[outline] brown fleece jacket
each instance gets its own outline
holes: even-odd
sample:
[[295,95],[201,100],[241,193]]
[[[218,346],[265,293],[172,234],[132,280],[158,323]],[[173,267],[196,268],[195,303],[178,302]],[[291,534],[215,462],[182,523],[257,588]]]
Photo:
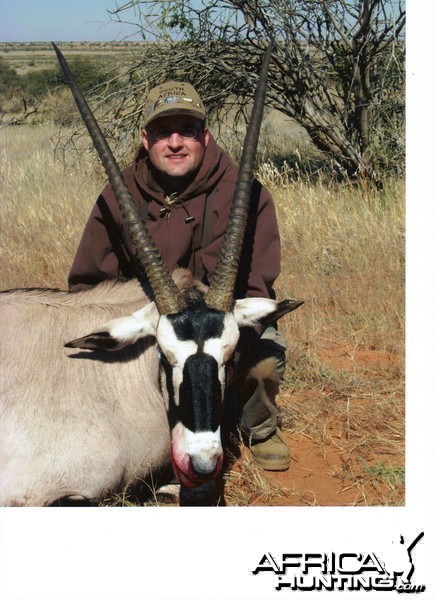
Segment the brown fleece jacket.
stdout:
[[[227,224],[238,173],[238,168],[211,137],[200,168],[194,181],[168,206],[164,192],[154,178],[146,150],[141,145],[137,150],[133,164],[122,172],[133,198],[146,220],[146,224],[165,263],[170,271],[178,267],[189,267],[199,279],[208,284],[210,274],[214,271]],[[78,291],[96,284],[105,279],[121,277],[133,277],[135,273],[135,251],[124,226],[111,186],[107,185],[97,200],[86,225],[68,278],[69,290]],[[250,211],[235,292],[235,297],[274,297],[273,284],[280,271],[280,240],[274,206],[271,195],[256,179],[252,187]],[[206,212],[208,224],[203,228]]]

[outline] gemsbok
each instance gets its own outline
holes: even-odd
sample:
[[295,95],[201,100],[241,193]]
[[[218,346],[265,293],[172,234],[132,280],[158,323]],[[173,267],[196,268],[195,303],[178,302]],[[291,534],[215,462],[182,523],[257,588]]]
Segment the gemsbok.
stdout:
[[240,167],[240,173],[226,235],[218,263],[209,288],[195,282],[189,272],[179,271],[171,277],[142,221],[108,145],[58,48],[53,44],[68,83],[114,190],[130,235],[137,249],[138,280],[106,281],[87,291],[72,293],[54,290],[26,289],[3,292],[0,296],[1,355],[0,456],[0,504],[4,506],[46,506],[66,497],[96,502],[170,464],[183,487],[194,488],[217,478],[222,468],[223,452],[220,427],[226,382],[226,365],[234,352],[239,336],[239,327],[261,328],[298,307],[301,301],[254,298],[234,300],[233,292],[247,215],[254,160],[265,98],[270,46],[264,58]]

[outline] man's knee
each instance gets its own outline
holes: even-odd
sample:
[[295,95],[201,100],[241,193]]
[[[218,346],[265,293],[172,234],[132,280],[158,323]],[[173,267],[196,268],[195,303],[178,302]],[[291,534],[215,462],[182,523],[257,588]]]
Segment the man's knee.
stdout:
[[285,369],[285,351],[279,347],[272,348],[270,343],[267,348],[263,348],[264,352],[259,353],[257,360],[248,372],[248,376],[258,382],[266,380],[269,380],[278,384],[282,381]]
[[282,379],[285,368],[286,348],[286,342],[276,329],[272,327],[268,327],[260,337],[252,330],[241,335],[240,343],[237,349],[237,359],[238,371],[247,375],[258,381],[261,379]]

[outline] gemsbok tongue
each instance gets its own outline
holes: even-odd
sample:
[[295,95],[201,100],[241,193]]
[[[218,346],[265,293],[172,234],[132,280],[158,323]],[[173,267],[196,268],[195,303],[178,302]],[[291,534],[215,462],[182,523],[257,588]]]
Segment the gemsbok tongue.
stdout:
[[206,482],[217,478],[221,472],[223,461],[223,455],[219,458],[213,471],[206,474],[200,474],[195,472],[195,471],[190,464],[187,468],[183,468],[178,463],[174,455],[173,451],[171,451],[171,462],[174,473],[181,484],[188,488],[195,488]]

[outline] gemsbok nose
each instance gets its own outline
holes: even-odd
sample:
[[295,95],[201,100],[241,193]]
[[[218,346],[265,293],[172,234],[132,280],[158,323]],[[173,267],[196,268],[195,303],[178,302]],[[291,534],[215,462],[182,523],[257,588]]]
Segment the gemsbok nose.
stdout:
[[213,476],[216,472],[220,470],[222,462],[223,452],[220,440],[216,433],[208,432],[202,432],[194,435],[187,445],[187,453],[190,458],[192,467],[195,472],[202,477]]

